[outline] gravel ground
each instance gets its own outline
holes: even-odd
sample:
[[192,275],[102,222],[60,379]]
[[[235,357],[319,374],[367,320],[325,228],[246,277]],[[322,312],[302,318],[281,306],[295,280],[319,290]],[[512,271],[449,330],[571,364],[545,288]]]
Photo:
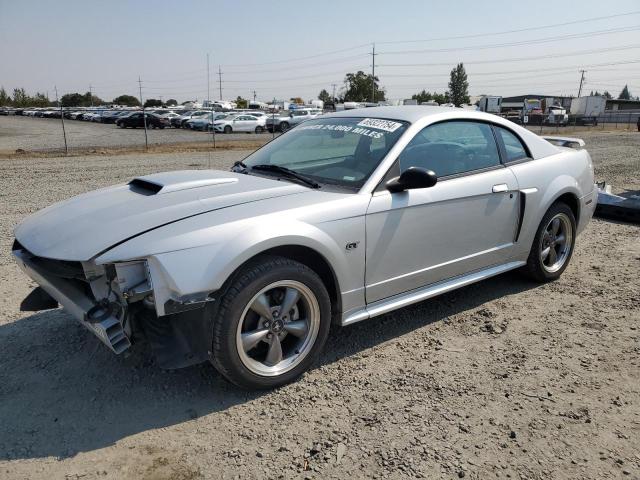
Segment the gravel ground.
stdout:
[[[54,478],[88,479],[311,478],[468,478],[569,479],[640,478],[640,303],[637,280],[640,269],[640,231],[637,226],[594,220],[579,239],[571,264],[559,281],[541,286],[509,273],[408,308],[346,328],[334,328],[319,364],[296,383],[272,392],[244,392],[231,387],[207,364],[173,372],[157,370],[144,347],[116,358],[62,310],[28,314],[17,311],[31,284],[8,259],[12,226],[29,213],[67,196],[156,170],[227,165],[244,155],[240,150],[205,154],[0,160],[1,197],[0,330],[0,477],[9,479]],[[598,175],[620,188],[640,188],[640,134],[584,134],[596,165]]]
[[[64,150],[64,142],[61,123],[59,119],[52,119],[16,116],[0,116],[0,153],[9,153],[19,149],[27,151],[37,151]],[[65,120],[65,126],[69,150],[97,147],[99,148],[145,146],[144,129],[121,129],[112,124],[102,124],[90,122],[73,120]],[[157,145],[190,142],[207,142],[211,138],[203,132],[181,129],[166,128],[147,130],[149,145]],[[242,133],[228,135],[216,134],[217,139],[228,141],[235,141],[262,138],[265,142],[271,138],[271,134],[265,133],[259,135]]]

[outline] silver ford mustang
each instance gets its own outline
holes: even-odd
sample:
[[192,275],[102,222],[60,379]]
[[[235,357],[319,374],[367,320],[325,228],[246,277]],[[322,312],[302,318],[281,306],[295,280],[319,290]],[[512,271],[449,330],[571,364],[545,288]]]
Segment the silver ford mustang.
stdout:
[[370,318],[513,269],[521,269],[540,283],[557,279],[569,263],[577,236],[589,222],[596,204],[592,162],[581,140],[557,137],[545,139],[500,117],[460,109],[410,106],[374,108],[342,112],[307,121],[251,154],[227,172],[206,170],[165,172],[136,178],[125,184],[90,192],[53,205],[27,218],[16,228],[13,254],[23,271],[40,285],[22,302],[21,309],[33,311],[63,306],[117,354],[127,350],[135,340],[146,337],[161,368],[178,368],[209,359],[227,379],[246,388],[271,388],[294,380],[313,364],[325,343],[331,322],[344,326]]

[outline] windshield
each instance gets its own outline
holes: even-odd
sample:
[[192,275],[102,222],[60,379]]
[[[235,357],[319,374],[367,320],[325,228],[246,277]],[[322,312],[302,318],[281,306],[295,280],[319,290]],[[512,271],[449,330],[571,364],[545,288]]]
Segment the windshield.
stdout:
[[249,170],[256,165],[275,165],[287,168],[312,179],[319,183],[332,184],[354,189],[360,188],[406,129],[409,123],[402,121],[359,117],[343,118],[321,118],[309,120],[269,143],[246,158],[243,162]]

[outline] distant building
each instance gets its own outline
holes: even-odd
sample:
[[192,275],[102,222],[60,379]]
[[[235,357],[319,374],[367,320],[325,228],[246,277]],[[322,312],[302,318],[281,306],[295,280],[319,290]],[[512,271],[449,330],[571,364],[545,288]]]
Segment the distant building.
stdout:
[[640,110],[640,100],[634,100],[612,99],[606,99],[606,110],[611,110],[615,111],[622,110]]

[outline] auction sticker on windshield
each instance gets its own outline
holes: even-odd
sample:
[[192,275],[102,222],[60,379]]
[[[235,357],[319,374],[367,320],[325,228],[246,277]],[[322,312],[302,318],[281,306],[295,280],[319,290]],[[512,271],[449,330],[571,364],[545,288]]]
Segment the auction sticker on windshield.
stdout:
[[403,125],[400,123],[389,120],[370,118],[365,118],[357,124],[359,126],[372,128],[389,132],[393,132]]

